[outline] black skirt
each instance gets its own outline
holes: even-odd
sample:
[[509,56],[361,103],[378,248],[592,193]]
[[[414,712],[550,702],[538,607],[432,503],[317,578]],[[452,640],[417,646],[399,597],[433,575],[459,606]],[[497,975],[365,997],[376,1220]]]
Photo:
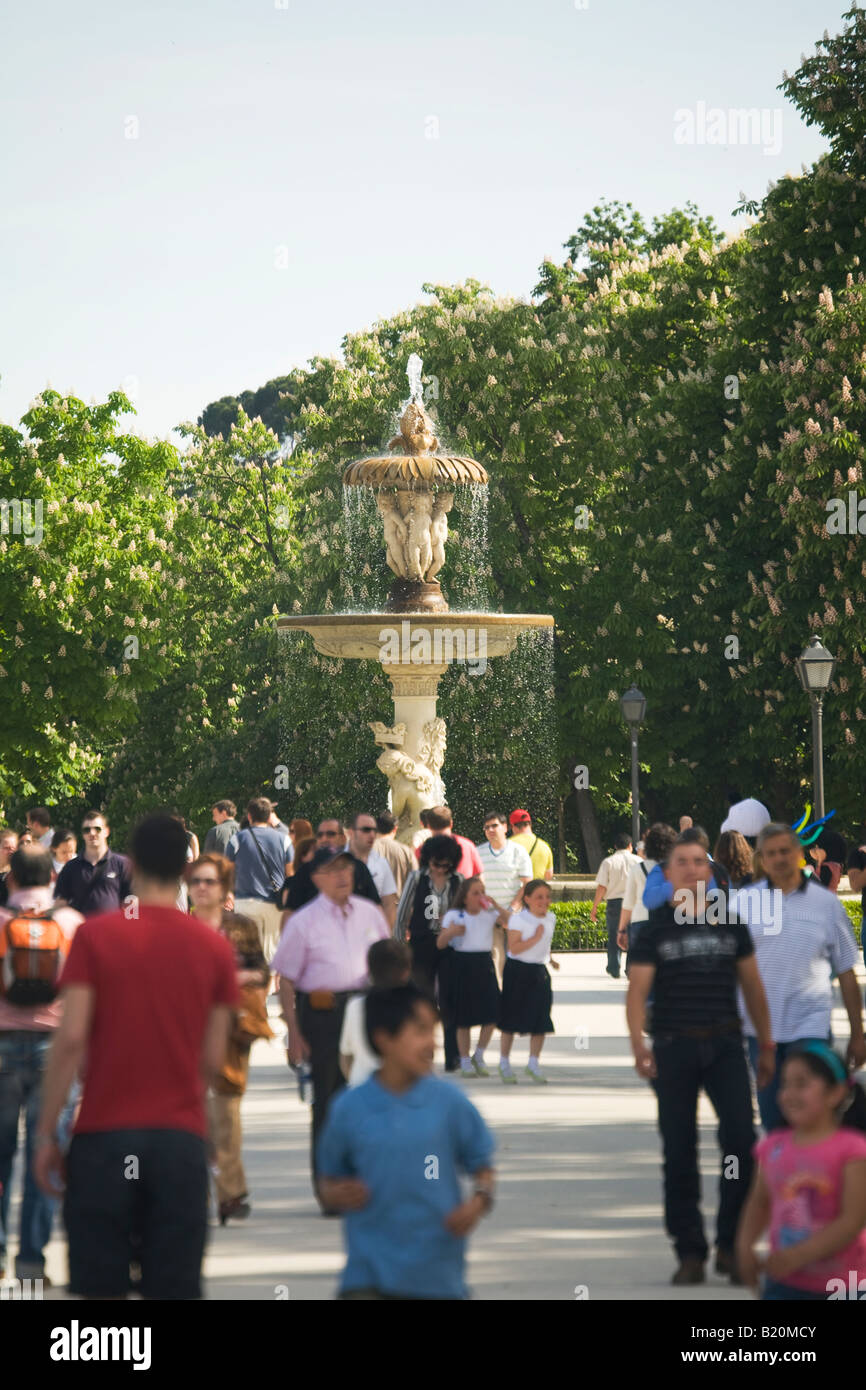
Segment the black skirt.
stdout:
[[552,998],[551,980],[546,965],[538,963],[522,963],[509,957],[505,960],[499,1028],[502,1032],[518,1034],[545,1034],[554,1032],[551,1016]]
[[454,950],[449,947],[442,954],[451,957],[448,968],[451,1012],[456,1027],[465,1028],[477,1025],[497,1024],[499,1019],[501,997],[491,953],[486,951],[468,952]]

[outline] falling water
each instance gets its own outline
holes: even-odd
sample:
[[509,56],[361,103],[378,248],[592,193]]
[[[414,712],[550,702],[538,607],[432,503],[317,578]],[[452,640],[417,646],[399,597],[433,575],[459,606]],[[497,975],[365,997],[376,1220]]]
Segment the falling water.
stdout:
[[441,576],[447,591],[451,611],[481,612],[491,611],[488,529],[488,486],[463,485],[455,489],[454,520],[446,547],[446,564]]
[[482,674],[472,675],[468,666],[453,664],[441,679],[438,710],[448,725],[448,747],[443,771],[449,802],[468,835],[480,830],[485,813],[508,799],[531,810],[536,831],[548,840],[556,835],[557,739],[554,698],[553,629],[521,631],[511,656],[490,660]]
[[389,572],[384,560],[382,519],[376,504],[376,494],[372,488],[360,486],[348,487],[342,488],[344,530],[340,578],[341,610],[347,612],[372,612],[381,610],[385,600]]

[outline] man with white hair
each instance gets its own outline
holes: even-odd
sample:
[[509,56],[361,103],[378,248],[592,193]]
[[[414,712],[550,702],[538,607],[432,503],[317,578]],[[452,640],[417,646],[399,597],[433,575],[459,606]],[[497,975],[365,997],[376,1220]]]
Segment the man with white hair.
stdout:
[[[787,824],[770,822],[759,833],[756,844],[767,877],[737,893],[737,912],[750,925],[759,969],[769,1003],[773,1037],[777,1045],[775,1073],[766,1086],[758,1087],[758,1104],[765,1131],[786,1126],[777,1102],[780,1073],[787,1052],[796,1045],[815,1040],[827,1042],[831,1039],[832,981],[835,974],[851,1026],[846,1058],[851,1069],[864,1065],[866,1054],[861,1000],[854,969],[859,952],[845,912],[837,897],[801,870],[802,846],[796,831]],[[745,1028],[753,1068],[757,1057],[757,1045],[752,1026],[746,1019]]]

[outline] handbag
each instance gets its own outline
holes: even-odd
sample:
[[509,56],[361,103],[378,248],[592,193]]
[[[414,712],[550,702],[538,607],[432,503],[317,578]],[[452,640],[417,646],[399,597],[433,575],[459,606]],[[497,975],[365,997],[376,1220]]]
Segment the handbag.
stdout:
[[270,1026],[267,1012],[265,988],[254,985],[245,985],[241,987],[241,1002],[235,1013],[234,1023],[231,1036],[233,1042],[242,1047],[249,1047],[256,1040],[262,1038],[272,1038],[274,1034]]
[[267,873],[272,891],[268,901],[278,908],[282,906],[281,902],[284,879],[280,879],[276,884],[274,878],[271,868],[255,835],[254,830],[250,827],[249,832],[254,841],[263,865]]

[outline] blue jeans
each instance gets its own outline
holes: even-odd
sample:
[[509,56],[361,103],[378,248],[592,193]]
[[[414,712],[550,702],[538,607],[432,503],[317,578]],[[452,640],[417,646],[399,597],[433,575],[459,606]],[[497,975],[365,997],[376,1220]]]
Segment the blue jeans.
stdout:
[[617,945],[617,935],[622,906],[622,897],[605,900],[606,924],[608,941],[607,956],[607,972],[615,978],[619,976],[620,970],[621,952]]
[[[0,1257],[5,1256],[9,1226],[13,1164],[18,1144],[19,1115],[23,1109],[25,1120],[25,1167],[17,1265],[32,1267],[34,1271],[29,1277],[39,1277],[44,1268],[44,1250],[49,1240],[58,1200],[42,1193],[33,1179],[32,1164],[35,1136],[39,1118],[44,1067],[54,1032],[0,1031]],[[61,1139],[68,1128],[75,1102],[72,1091],[57,1128]]]
[[827,1301],[828,1295],[824,1293],[802,1289],[768,1279],[764,1282],[761,1299],[765,1301]]
[[[776,1044],[775,1072],[769,1084],[757,1092],[758,1105],[762,1124],[766,1134],[775,1129],[787,1128],[787,1122],[780,1111],[778,1103],[778,1093],[782,1066],[788,1052],[799,1044],[811,1041],[829,1042],[829,1037],[821,1039],[808,1038]],[[749,1036],[747,1039],[750,1064],[753,1072],[757,1076],[757,1064],[759,1053],[759,1046],[756,1038]]]

